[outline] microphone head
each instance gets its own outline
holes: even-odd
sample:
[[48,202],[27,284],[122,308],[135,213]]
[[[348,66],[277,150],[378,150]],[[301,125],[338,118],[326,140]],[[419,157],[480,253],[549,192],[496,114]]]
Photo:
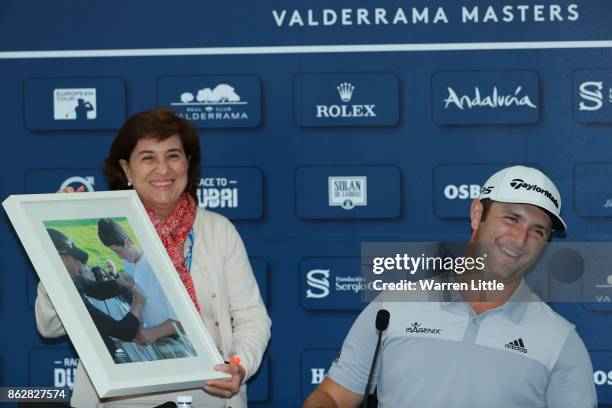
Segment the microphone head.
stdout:
[[383,331],[387,329],[389,322],[390,318],[390,314],[386,309],[383,309],[379,310],[376,316],[376,320],[375,324],[378,331]]

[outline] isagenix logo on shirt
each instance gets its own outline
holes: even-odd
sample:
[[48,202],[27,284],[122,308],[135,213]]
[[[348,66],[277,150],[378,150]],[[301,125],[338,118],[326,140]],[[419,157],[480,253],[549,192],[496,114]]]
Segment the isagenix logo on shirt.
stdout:
[[419,334],[441,334],[441,329],[434,329],[422,327],[422,323],[415,322],[413,323],[412,323],[410,327],[406,327],[406,333]]

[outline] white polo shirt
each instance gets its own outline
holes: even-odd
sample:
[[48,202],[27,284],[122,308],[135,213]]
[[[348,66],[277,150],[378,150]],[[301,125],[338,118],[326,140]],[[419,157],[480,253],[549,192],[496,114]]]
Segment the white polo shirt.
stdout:
[[383,308],[390,312],[390,323],[383,335],[372,387],[378,387],[379,407],[478,408],[515,408],[520,407],[539,408],[591,408],[597,405],[591,362],[585,346],[575,331],[573,326],[532,293],[523,280],[512,297],[502,306],[477,315],[467,303],[463,302],[458,294],[445,292],[440,301],[428,302],[382,301],[384,293],[366,307],[356,320],[345,340],[340,355],[332,365],[328,373],[329,378],[348,390],[363,395],[377,340],[375,322],[377,311]]

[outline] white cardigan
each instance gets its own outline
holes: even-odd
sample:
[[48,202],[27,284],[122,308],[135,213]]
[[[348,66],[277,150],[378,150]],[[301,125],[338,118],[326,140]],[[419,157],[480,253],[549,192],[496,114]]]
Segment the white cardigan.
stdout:
[[[257,371],[269,340],[271,323],[264,306],[242,241],[234,226],[223,216],[204,210],[198,210],[194,224],[195,235],[191,273],[203,320],[226,362],[233,355],[238,355],[246,372],[245,381]],[[99,400],[94,388],[83,366],[79,363],[75,380],[71,405],[75,407],[109,407],[120,406],[147,407],[167,401],[175,401],[177,395],[194,394],[194,408],[198,406],[197,402],[200,398],[203,404],[213,404],[235,408],[247,407],[246,384],[241,385],[241,392],[231,399],[223,401],[211,397],[200,390],[184,391],[170,393],[154,394],[136,398],[115,398]],[[36,321],[39,332],[45,337],[58,337],[66,333],[44,288],[39,284],[35,308]]]

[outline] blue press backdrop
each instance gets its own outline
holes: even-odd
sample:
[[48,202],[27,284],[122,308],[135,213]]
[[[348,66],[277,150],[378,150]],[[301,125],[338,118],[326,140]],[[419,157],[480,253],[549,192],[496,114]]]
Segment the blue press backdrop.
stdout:
[[[366,241],[463,241],[468,237],[467,204],[488,175],[507,164],[526,163],[537,166],[553,177],[563,196],[563,215],[569,226],[564,241],[609,241],[612,237],[612,47],[612,7],[606,0],[563,1],[523,7],[519,1],[492,2],[416,1],[279,1],[213,3],[190,0],[175,1],[87,2],[63,0],[44,2],[4,0],[0,5],[0,127],[2,134],[0,189],[2,199],[11,194],[53,192],[66,182],[104,191],[101,166],[117,128],[131,114],[159,105],[170,106],[200,127],[204,179],[199,190],[200,204],[231,217],[244,239],[273,321],[273,336],[262,368],[248,388],[253,407],[296,406],[320,381],[363,303],[350,285],[336,287],[337,277],[359,276],[360,243]],[[32,307],[37,279],[6,217],[1,217],[2,263],[0,311],[3,334],[0,358],[0,385],[60,385],[71,382],[75,357],[66,338],[50,342],[37,335]],[[612,287],[597,310],[588,310],[578,302],[554,307],[575,324],[591,353],[600,404],[612,404]],[[96,54],[70,53],[62,50],[112,50]]]

